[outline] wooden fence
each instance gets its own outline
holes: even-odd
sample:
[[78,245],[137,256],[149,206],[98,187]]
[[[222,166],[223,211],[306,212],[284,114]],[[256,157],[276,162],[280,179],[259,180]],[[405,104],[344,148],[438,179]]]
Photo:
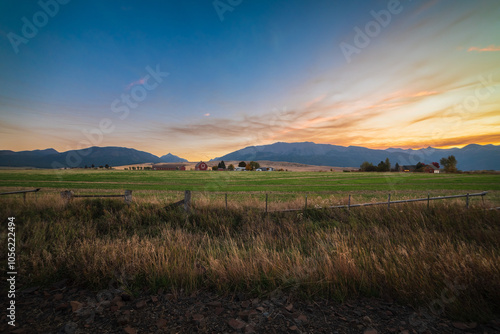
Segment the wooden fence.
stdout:
[[[470,198],[481,196],[484,204],[484,196],[488,194],[487,190],[479,193],[470,193],[458,195],[431,197],[429,195],[425,198],[399,200],[391,201],[391,194],[388,194],[388,198],[387,201],[356,204],[351,204],[351,194],[348,198],[348,204],[344,205],[328,206],[323,207],[317,206],[311,209],[329,209],[344,208],[349,210],[355,207],[359,207],[379,205],[387,205],[387,208],[390,209],[391,204],[395,204],[417,202],[427,202],[427,208],[430,204],[430,201],[460,198],[465,198],[465,205],[467,209],[469,208]],[[125,190],[124,195],[97,194],[89,195],[78,195],[68,189],[64,191],[60,192],[61,197],[68,202],[75,198],[124,198],[125,203],[130,204],[132,201],[132,190]],[[184,193],[184,199],[170,204],[165,207],[166,210],[181,206],[186,212],[191,213],[191,191],[187,189]],[[306,194],[305,198],[305,204],[303,208],[268,211],[268,195],[266,192],[265,197],[265,213],[276,212],[292,212],[308,210],[308,198]],[[25,202],[26,200],[26,193],[41,191],[41,187],[36,189],[0,193],[0,195],[21,194],[22,192]],[[225,192],[225,208],[228,209],[228,196]],[[496,208],[490,208],[490,210],[498,210],[500,207]]]
[[60,194],[62,198],[68,202],[72,200],[74,198],[118,198],[123,197],[125,202],[125,203],[130,204],[132,201],[132,190],[125,190],[125,191],[124,195],[111,195],[107,194],[87,195],[75,195],[73,191],[67,190],[66,191],[62,191]]
[[[471,194],[469,193],[461,195],[456,195],[433,197],[427,196],[427,198],[423,198],[391,201],[391,194],[388,194],[388,200],[383,202],[376,202],[357,204],[351,204],[351,195],[349,195],[348,204],[346,205],[328,206],[323,208],[346,208],[349,210],[353,207],[357,207],[379,205],[386,205],[389,210],[391,204],[407,203],[414,202],[421,202],[426,201],[428,208],[431,200],[439,200],[457,198],[467,198],[465,203],[467,210],[469,207],[470,198],[473,197],[481,196],[484,201],[484,196],[489,192],[485,191],[479,193],[475,193]],[[273,212],[287,212],[300,211],[307,210],[307,196],[306,194],[305,203],[305,207],[301,209],[293,209],[270,211]],[[268,208],[267,201],[267,193],[266,196],[266,213]],[[322,207],[314,207],[318,209],[322,209]]]
[[37,192],[42,188],[35,188],[37,189],[28,190],[16,191],[0,193],[0,195],[6,195],[17,194],[21,194],[22,192],[23,196],[24,202],[26,202],[26,194],[32,192],[38,193]]

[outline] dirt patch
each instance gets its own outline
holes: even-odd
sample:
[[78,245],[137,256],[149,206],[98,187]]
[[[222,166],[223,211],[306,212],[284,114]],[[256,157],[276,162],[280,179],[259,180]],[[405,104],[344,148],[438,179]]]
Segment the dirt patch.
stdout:
[[112,288],[95,292],[81,288],[68,286],[64,280],[48,288],[30,288],[18,293],[17,303],[16,328],[9,326],[4,315],[0,327],[1,333],[191,333],[195,332],[210,333],[424,333],[491,333],[500,331],[500,321],[491,321],[485,324],[455,322],[433,314],[425,308],[418,310],[383,299],[358,299],[342,303],[321,299],[310,301],[295,300],[279,292],[265,298],[251,298],[243,295],[221,296],[213,292],[203,291],[187,295],[182,293],[176,294],[165,292],[162,288],[155,292],[145,291],[139,296],[135,297],[123,290]]

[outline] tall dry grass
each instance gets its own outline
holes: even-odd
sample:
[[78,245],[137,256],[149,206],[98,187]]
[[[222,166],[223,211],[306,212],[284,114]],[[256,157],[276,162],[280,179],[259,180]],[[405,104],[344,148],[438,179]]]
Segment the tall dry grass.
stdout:
[[[76,199],[67,205],[56,197],[45,196],[25,204],[17,198],[2,199],[0,218],[5,222],[10,215],[16,217],[16,229],[19,276],[22,284],[44,284],[63,278],[98,289],[111,285],[134,291],[145,286],[153,288],[164,287],[175,290],[213,289],[223,293],[238,291],[250,295],[265,295],[281,293],[308,298],[320,297],[341,300],[358,296],[383,296],[415,305],[428,305],[445,295],[444,311],[450,316],[467,320],[483,320],[500,313],[500,239],[499,212],[485,210],[479,205],[466,210],[462,202],[432,203],[428,210],[425,204],[394,205],[389,211],[384,207],[354,208],[350,210],[309,210],[305,212],[264,214],[261,201],[231,202],[227,210],[224,200],[197,199],[193,213],[189,216],[180,210],[164,210],[164,200],[136,202],[129,207],[119,200],[97,200]],[[300,201],[274,203],[278,208],[297,207]],[[6,249],[6,232],[4,228],[0,247]]]

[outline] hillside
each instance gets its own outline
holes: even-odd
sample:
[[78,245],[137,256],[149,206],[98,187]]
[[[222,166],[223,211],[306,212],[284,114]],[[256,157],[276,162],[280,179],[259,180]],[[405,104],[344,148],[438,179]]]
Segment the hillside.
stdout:
[[72,150],[64,152],[58,152],[53,149],[30,151],[17,152],[9,151],[0,151],[0,166],[9,167],[24,167],[47,168],[68,168],[89,166],[93,165],[97,166],[106,165],[115,166],[151,162],[153,163],[166,162],[165,159],[183,159],[173,155],[166,155],[161,158],[153,154],[128,148],[120,147],[92,147],[80,150]]
[[311,142],[291,143],[280,142],[269,145],[247,147],[214,159],[218,160],[256,161],[260,160],[283,161],[322,166],[359,166],[365,161],[377,164],[388,157],[393,165],[397,162],[401,165],[411,165],[421,162],[425,163],[438,162],[443,157],[454,155],[458,161],[458,168],[462,170],[500,170],[500,146],[471,144],[462,148],[442,149],[437,149],[430,147],[418,150],[390,148],[385,150],[381,150],[352,146],[347,147],[325,144],[316,144]]

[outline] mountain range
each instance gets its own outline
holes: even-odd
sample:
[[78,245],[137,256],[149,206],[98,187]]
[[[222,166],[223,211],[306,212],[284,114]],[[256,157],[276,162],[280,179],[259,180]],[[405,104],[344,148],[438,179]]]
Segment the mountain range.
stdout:
[[439,162],[441,158],[454,155],[458,161],[457,168],[463,170],[500,170],[500,146],[471,144],[462,148],[438,149],[430,147],[416,150],[410,149],[391,148],[382,150],[353,146],[348,147],[326,144],[316,144],[312,142],[289,143],[279,142],[268,145],[247,147],[212,160],[230,160],[255,161],[262,160],[294,162],[315,165],[346,167],[359,167],[365,160],[375,165],[389,157],[393,167],[397,162],[401,165],[414,165],[420,162],[424,163]]
[[[458,162],[457,169],[466,170],[500,170],[500,146],[471,144],[462,148],[438,149],[430,147],[416,150],[410,149],[391,148],[382,150],[353,146],[348,147],[326,144],[316,144],[312,142],[286,143],[278,142],[270,145],[250,146],[211,160],[216,161],[224,160],[229,161],[257,161],[261,160],[291,162],[314,165],[344,167],[359,167],[365,160],[375,165],[389,157],[393,167],[396,162],[402,165],[414,165],[419,162],[428,163],[439,162],[441,158],[454,155]],[[123,147],[90,147],[85,149],[61,152],[51,149],[15,152],[8,150],[0,150],[0,166],[9,167],[63,168],[106,165],[115,166],[144,163],[159,163],[163,162],[180,163],[188,161],[170,153],[161,157],[145,152]]]
[[62,152],[58,152],[52,149],[15,152],[8,150],[0,150],[0,166],[9,167],[24,167],[47,168],[65,168],[91,166],[92,164],[96,166],[106,165],[115,166],[144,163],[148,162],[152,163],[173,162],[187,162],[187,160],[174,155],[170,153],[161,157],[145,152],[123,147],[90,147],[85,149]]

